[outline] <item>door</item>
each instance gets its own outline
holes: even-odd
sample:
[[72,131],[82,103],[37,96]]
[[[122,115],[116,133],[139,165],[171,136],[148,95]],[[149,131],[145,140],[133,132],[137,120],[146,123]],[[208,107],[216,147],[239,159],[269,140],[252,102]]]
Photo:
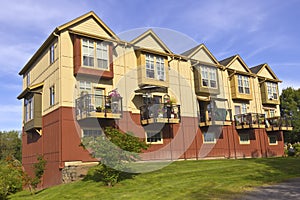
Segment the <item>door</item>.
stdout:
[[94,88],[94,92],[95,96],[94,97],[95,105],[96,109],[98,107],[104,107],[104,89],[100,88]]

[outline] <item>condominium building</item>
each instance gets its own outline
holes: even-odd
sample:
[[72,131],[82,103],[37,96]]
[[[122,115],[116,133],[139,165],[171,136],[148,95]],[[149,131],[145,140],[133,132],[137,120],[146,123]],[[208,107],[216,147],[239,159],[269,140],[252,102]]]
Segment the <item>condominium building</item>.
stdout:
[[175,54],[167,46],[151,29],[131,41],[122,40],[92,11],[55,29],[19,73],[23,78],[23,90],[17,99],[23,99],[22,163],[29,175],[33,173],[32,164],[36,162],[37,155],[43,155],[47,163],[42,185],[46,187],[66,182],[70,166],[84,166],[97,162],[87,150],[80,145],[83,137],[102,135],[105,127],[110,126],[118,128],[124,133],[129,131],[151,145],[141,155],[142,160],[163,160],[252,157],[283,156],[284,152],[283,132],[292,129],[289,119],[280,116],[278,86],[279,80],[267,63],[252,67],[248,67],[241,57],[237,55],[218,61],[205,45],[201,44],[181,54]]

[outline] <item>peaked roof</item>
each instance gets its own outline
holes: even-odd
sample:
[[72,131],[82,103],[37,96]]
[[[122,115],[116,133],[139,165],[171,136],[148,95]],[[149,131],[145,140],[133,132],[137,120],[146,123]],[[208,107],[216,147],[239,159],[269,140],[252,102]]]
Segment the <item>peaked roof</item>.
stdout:
[[114,39],[118,41],[120,40],[116,35],[93,11],[91,11],[73,20],[62,25],[57,27],[48,37],[46,40],[40,47],[36,52],[30,59],[27,63],[22,69],[19,73],[19,75],[24,75],[31,66],[35,61],[51,43],[56,37],[56,35],[60,33],[60,32],[73,26],[89,18],[92,18],[110,34]]
[[190,58],[196,54],[199,50],[204,49],[212,59],[215,63],[219,63],[217,59],[214,56],[203,43],[201,44],[200,44],[180,54],[189,58]]
[[260,71],[264,68],[266,68],[274,78],[275,80],[280,81],[279,79],[267,63],[263,63],[265,64],[261,64],[250,68],[251,71],[256,74],[259,75]]
[[93,11],[91,11],[87,13],[79,17],[78,17],[73,20],[62,25],[57,27],[55,30],[60,31],[61,31],[79,23],[89,18],[92,18],[106,30],[109,34],[111,36],[115,39],[118,40],[120,40],[118,36],[100,19]]
[[155,40],[167,53],[171,53],[172,55],[172,52],[167,46],[158,36],[152,29],[149,29],[131,41],[130,42],[131,44],[135,44],[142,40],[148,36],[152,36]]
[[250,73],[252,73],[248,66],[246,64],[240,56],[241,55],[238,54],[234,55],[230,57],[224,59],[218,62],[222,65],[228,68],[235,60],[239,60],[247,71]]

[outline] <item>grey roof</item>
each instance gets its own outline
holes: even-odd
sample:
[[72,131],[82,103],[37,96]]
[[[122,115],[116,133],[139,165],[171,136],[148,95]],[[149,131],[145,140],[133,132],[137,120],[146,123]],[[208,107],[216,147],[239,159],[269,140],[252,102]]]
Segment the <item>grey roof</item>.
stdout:
[[225,66],[226,66],[238,55],[233,55],[233,56],[226,58],[218,62],[222,65]]
[[252,72],[253,73],[257,74],[265,64],[261,64],[256,66],[250,68],[250,69]]
[[199,46],[203,45],[204,44],[200,44],[182,53],[181,54],[181,55],[186,56],[187,56],[187,57],[195,51]]

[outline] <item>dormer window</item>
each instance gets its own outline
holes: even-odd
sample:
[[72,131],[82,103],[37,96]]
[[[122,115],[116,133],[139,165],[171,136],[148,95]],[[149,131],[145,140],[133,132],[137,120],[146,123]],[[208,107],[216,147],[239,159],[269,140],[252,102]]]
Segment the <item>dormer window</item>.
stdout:
[[273,100],[273,99],[276,100],[278,99],[277,85],[276,83],[268,82],[267,83],[267,89],[268,95],[268,99]]
[[217,88],[217,69],[215,68],[205,66],[201,66],[201,70],[202,84],[203,87]]
[[146,77],[149,78],[156,79],[161,81],[165,81],[165,71],[164,62],[164,58],[160,56],[155,56],[150,54],[146,54],[145,56],[146,72]]
[[249,78],[248,76],[238,75],[238,89],[239,93],[244,94],[250,94],[250,89]]
[[95,42],[92,40],[86,39],[82,39],[82,54],[83,66],[90,67],[98,69],[101,69],[108,70],[108,44],[104,42]]

